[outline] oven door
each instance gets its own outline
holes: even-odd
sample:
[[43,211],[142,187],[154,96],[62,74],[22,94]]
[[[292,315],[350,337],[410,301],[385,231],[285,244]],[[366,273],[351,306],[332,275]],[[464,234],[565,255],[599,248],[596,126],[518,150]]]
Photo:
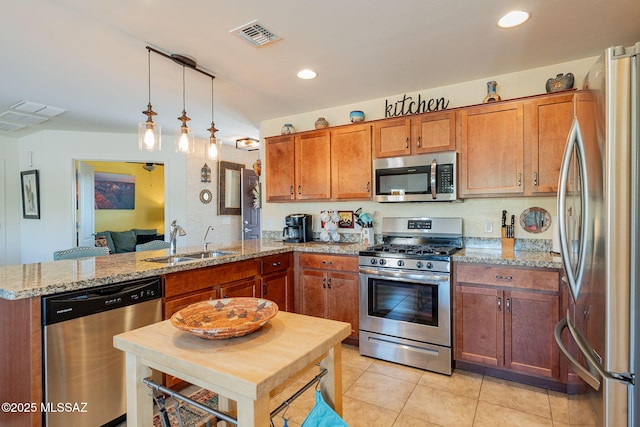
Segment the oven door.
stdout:
[[371,269],[360,267],[359,322],[360,330],[416,341],[451,347],[451,298],[449,273],[408,273],[398,269]]

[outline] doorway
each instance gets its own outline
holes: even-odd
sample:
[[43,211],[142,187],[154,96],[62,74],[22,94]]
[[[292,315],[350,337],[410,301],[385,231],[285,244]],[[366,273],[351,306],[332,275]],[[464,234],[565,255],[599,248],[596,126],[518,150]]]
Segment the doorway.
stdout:
[[[75,196],[76,204],[75,214],[76,234],[76,244],[93,246],[94,233],[102,231],[124,231],[132,229],[156,229],[158,234],[164,234],[165,202],[164,164],[157,162],[136,162],[93,160],[74,160],[76,174]],[[119,203],[121,195],[117,193],[119,186],[118,182],[124,178],[128,183],[128,191],[133,193],[130,203]],[[97,174],[102,180],[98,189],[98,200],[95,191],[96,187],[95,180]],[[108,197],[112,203],[97,203]]]

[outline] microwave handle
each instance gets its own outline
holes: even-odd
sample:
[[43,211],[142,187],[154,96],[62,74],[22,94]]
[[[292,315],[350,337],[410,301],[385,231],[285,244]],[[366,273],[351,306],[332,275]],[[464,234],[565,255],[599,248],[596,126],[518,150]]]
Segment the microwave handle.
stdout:
[[433,199],[437,199],[436,178],[436,168],[437,164],[436,159],[433,159],[431,165],[430,179],[431,189],[431,194]]

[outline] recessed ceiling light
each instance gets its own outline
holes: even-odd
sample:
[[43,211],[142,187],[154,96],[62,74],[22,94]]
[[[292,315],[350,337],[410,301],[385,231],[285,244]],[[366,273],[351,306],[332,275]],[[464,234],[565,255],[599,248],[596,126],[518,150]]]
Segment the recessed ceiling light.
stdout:
[[498,26],[502,28],[509,28],[517,26],[527,21],[529,17],[529,13],[522,11],[510,11],[498,20]]
[[318,74],[314,71],[309,69],[303,69],[297,73],[297,77],[301,79],[312,79],[316,77],[317,75]]

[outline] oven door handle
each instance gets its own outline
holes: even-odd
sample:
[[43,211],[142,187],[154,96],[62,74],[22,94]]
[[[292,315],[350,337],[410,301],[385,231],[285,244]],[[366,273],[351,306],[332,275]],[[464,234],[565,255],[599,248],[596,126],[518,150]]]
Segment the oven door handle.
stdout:
[[421,273],[415,274],[397,270],[387,270],[383,271],[374,269],[360,268],[359,273],[369,276],[376,277],[393,278],[402,280],[406,279],[407,280],[421,281],[428,280],[432,282],[448,282],[450,278],[449,275],[435,274],[427,274]]

